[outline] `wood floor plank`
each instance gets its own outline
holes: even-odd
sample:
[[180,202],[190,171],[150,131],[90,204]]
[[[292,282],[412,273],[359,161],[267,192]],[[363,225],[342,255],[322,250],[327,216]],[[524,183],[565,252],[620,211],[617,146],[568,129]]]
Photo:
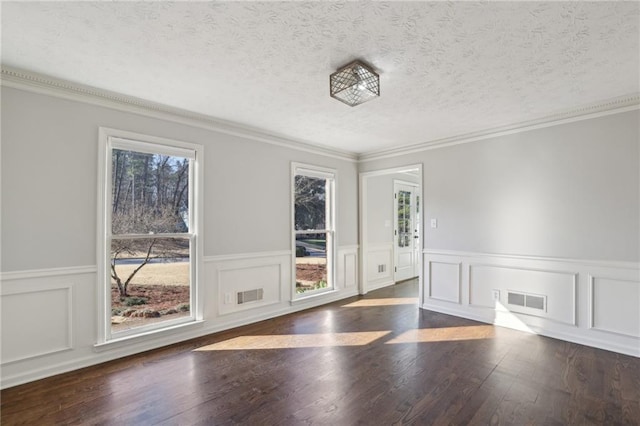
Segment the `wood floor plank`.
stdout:
[[386,425],[399,424],[460,425],[491,424],[514,425],[563,425],[606,424],[637,425],[640,420],[640,359],[418,309],[416,299],[417,281],[410,281],[358,297],[167,347],[1,391],[1,425],[87,425],[209,425],[216,424],[283,425],[319,424],[344,425]]

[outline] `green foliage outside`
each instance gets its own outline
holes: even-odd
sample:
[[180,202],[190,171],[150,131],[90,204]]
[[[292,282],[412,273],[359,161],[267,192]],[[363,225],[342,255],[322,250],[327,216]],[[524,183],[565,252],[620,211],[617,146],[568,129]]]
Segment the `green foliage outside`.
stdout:
[[320,280],[311,287],[301,287],[302,284],[300,282],[296,282],[296,293],[301,294],[306,292],[320,289],[327,288],[328,285],[326,280]]
[[136,296],[132,297],[128,297],[124,298],[123,303],[127,306],[131,307],[132,306],[144,305],[147,304],[147,299],[143,297],[139,297]]

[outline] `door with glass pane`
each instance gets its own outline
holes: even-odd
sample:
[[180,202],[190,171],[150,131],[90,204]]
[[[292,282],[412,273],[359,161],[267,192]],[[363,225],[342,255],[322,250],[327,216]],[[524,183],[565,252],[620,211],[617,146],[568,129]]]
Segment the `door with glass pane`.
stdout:
[[394,281],[398,282],[418,276],[419,240],[419,231],[418,208],[419,198],[417,185],[404,182],[394,181]]

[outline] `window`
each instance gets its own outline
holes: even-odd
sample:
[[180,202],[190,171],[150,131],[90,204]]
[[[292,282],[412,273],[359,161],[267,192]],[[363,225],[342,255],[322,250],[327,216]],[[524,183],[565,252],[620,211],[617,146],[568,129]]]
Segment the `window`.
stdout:
[[202,154],[202,146],[101,128],[101,165],[100,235],[99,260],[101,279],[100,303],[103,307],[100,338],[102,342],[156,330],[201,319],[197,293],[198,260],[201,255],[199,232],[199,207],[200,169],[198,161]]
[[334,289],[333,270],[334,236],[334,208],[335,174],[333,170],[293,163],[292,167],[293,207],[293,237],[295,272],[295,282],[294,299]]

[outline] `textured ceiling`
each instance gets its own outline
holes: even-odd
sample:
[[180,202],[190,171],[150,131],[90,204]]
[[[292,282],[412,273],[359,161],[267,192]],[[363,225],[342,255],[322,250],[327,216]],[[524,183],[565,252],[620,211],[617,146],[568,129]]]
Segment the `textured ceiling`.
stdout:
[[[436,140],[526,121],[639,92],[639,2],[196,2],[6,2],[2,3],[2,60],[3,64],[212,116],[305,142],[360,153]],[[344,64],[359,57],[369,63],[381,74],[381,97],[354,109],[328,97],[328,75]]]

